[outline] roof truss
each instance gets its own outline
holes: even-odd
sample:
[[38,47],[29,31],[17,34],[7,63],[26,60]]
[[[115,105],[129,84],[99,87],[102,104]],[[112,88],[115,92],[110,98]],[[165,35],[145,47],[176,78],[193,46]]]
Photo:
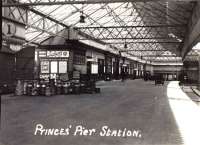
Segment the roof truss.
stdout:
[[[4,7],[12,8],[18,6],[22,6],[28,10],[28,22],[24,24],[27,25],[26,36],[29,43],[33,42],[39,44],[49,38],[49,37],[56,36],[68,39],[68,38],[59,34],[66,28],[72,27],[79,32],[77,33],[86,36],[85,38],[80,37],[79,40],[97,40],[103,42],[104,44],[111,45],[119,50],[134,56],[148,56],[153,55],[149,58],[160,57],[166,57],[171,58],[170,55],[173,56],[181,46],[185,37],[188,20],[192,12],[193,4],[187,0],[183,0],[178,2],[175,0],[168,0],[169,2],[162,0],[144,0],[142,3],[141,0],[128,0],[125,2],[121,0],[79,0],[75,1],[65,0],[19,0],[20,3],[10,1],[14,0],[8,0],[10,3],[3,4]],[[86,23],[83,25],[79,23],[79,18],[82,11],[86,19]],[[128,44],[128,51],[124,47],[124,43]],[[162,54],[170,51],[170,54],[164,56]],[[92,8],[90,4],[93,4]]]

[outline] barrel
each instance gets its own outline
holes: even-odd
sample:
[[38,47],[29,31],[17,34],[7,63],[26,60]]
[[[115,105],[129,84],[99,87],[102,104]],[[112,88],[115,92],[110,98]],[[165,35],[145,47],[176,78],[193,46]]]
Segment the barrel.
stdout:
[[45,96],[46,88],[46,86],[44,84],[40,86],[40,95],[41,95]]
[[26,94],[30,96],[32,95],[32,88],[33,88],[32,84],[28,84],[26,90]]
[[24,87],[23,88],[23,83],[20,79],[19,81],[18,79],[15,91],[15,95],[18,96],[19,96],[23,95],[23,91]]
[[66,82],[63,86],[63,94],[69,94],[69,89],[70,83]]
[[51,96],[51,91],[50,87],[46,87],[45,92],[45,96]]
[[59,84],[56,88],[56,94],[60,95],[62,92],[62,86],[60,85]]

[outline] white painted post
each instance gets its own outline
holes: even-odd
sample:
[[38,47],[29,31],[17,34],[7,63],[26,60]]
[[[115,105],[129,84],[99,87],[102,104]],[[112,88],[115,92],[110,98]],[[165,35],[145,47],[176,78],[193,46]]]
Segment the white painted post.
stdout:
[[198,69],[199,73],[198,78],[198,88],[200,91],[200,54],[198,57],[198,62],[199,66]]

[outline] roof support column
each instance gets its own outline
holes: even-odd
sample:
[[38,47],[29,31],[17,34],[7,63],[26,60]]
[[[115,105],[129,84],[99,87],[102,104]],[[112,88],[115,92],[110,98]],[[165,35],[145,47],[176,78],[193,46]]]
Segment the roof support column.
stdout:
[[181,56],[184,58],[187,54],[192,48],[194,45],[200,41],[200,2],[196,2],[196,4],[194,8],[193,13],[188,26],[188,33],[186,37],[185,38],[183,47],[181,51]]
[[199,64],[198,67],[198,74],[199,72],[198,79],[198,88],[200,91],[200,57],[199,55],[198,64]]

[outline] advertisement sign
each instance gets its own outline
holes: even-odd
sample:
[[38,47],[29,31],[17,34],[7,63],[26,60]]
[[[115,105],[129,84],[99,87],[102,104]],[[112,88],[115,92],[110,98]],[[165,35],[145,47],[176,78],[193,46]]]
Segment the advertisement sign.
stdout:
[[61,58],[69,57],[69,51],[47,51],[47,57],[55,57],[53,58],[63,57]]
[[43,57],[56,58],[68,58],[69,56],[69,51],[39,51],[39,57]]
[[49,73],[49,61],[41,61],[41,73]]

